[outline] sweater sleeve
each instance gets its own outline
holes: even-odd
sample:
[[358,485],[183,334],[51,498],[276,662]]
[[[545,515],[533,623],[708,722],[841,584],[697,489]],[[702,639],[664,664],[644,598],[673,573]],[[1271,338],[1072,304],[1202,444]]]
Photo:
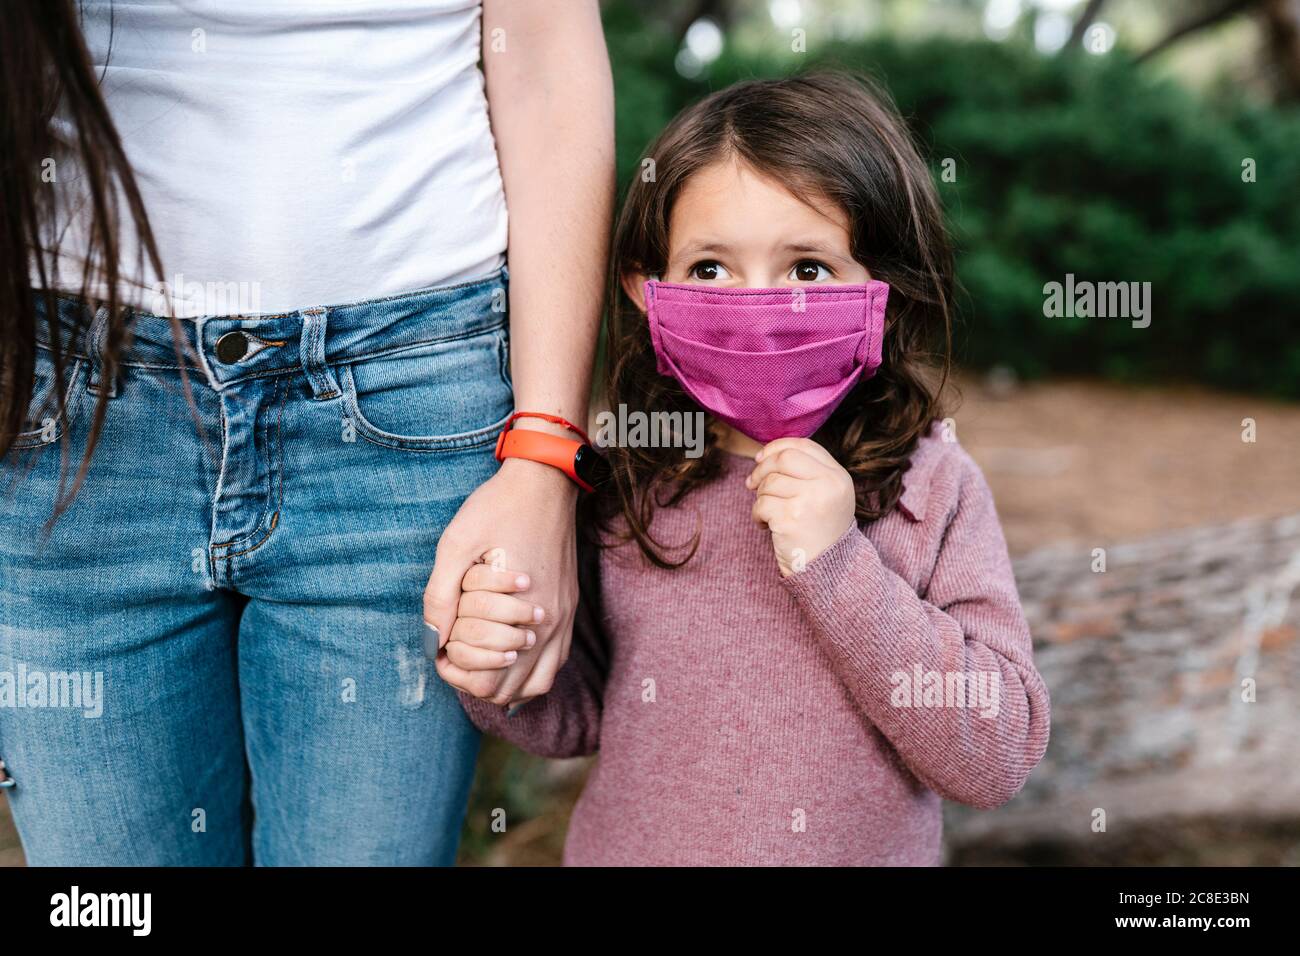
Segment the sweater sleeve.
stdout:
[[1046,751],[1050,719],[1049,694],[1033,663],[1031,636],[1019,601],[1007,549],[988,486],[975,463],[965,460],[955,513],[950,517],[924,598],[883,563],[873,544],[857,526],[849,529],[837,543],[784,583],[810,620],[833,666],[864,714],[890,742],[916,777],[944,798],[983,809],[996,807],[1013,798]]
[[609,669],[608,646],[603,632],[599,585],[599,553],[583,545],[579,554],[579,598],[569,659],[560,669],[550,691],[512,710],[460,692],[461,705],[473,723],[482,731],[501,738],[528,752],[541,756],[560,758],[592,755],[598,750],[603,697]]

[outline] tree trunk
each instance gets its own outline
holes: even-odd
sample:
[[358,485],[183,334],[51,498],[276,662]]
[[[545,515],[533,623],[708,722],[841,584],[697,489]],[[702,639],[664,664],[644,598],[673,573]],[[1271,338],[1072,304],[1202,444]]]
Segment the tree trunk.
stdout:
[[1266,46],[1276,73],[1275,86],[1278,100],[1282,102],[1300,102],[1300,0],[1265,0],[1261,10],[1266,30]]

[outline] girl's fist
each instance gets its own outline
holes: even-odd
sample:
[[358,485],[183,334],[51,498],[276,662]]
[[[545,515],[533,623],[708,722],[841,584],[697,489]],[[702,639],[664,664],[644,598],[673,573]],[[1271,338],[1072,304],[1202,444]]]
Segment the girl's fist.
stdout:
[[781,438],[767,444],[756,455],[757,466],[746,480],[746,486],[757,494],[752,513],[753,519],[769,528],[779,569],[783,577],[801,571],[839,539],[855,523],[856,495],[852,477],[825,449],[810,439]]

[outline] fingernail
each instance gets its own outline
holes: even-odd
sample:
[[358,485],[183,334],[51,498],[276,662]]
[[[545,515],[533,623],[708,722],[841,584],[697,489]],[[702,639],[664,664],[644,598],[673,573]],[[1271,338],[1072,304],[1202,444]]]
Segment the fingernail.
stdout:
[[534,646],[536,642],[536,636],[534,632],[528,631],[526,634],[526,647],[530,648]]
[[424,650],[426,658],[434,661],[441,646],[441,636],[438,628],[428,622],[424,622]]
[[755,461],[762,461],[764,457],[765,450],[760,449],[755,456]]
[[517,660],[518,654],[516,651],[512,650],[505,653],[506,664],[512,664]]
[[533,619],[535,622],[539,622],[543,619],[544,613],[543,609],[539,606],[534,608],[533,615]]
[[524,589],[528,587],[529,583],[529,579],[527,575],[520,574],[515,580],[516,587],[520,589]]

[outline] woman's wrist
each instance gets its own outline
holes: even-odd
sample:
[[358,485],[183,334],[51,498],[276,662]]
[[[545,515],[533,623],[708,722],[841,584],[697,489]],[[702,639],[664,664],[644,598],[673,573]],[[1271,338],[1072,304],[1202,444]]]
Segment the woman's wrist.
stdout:
[[[541,431],[567,438],[576,438],[580,437],[566,425],[530,415],[518,418],[512,423],[511,428]],[[585,427],[585,416],[578,418],[572,418],[566,419],[579,428]]]
[[528,459],[511,457],[503,460],[498,474],[506,475],[512,480],[522,480],[536,485],[549,495],[552,489],[558,494],[566,495],[572,501],[576,501],[579,490],[578,486],[561,470],[553,466]]
[[[502,447],[498,445],[498,457],[508,474],[515,475],[531,483],[540,482],[543,488],[549,483],[557,487],[568,487],[576,500],[578,485],[565,467],[549,459],[547,455],[520,453],[502,455]],[[533,412],[535,406],[516,403],[520,410],[507,426],[508,430],[515,431],[541,432],[571,442],[586,442],[588,437],[581,430],[586,424],[585,414],[566,416],[549,412]]]

